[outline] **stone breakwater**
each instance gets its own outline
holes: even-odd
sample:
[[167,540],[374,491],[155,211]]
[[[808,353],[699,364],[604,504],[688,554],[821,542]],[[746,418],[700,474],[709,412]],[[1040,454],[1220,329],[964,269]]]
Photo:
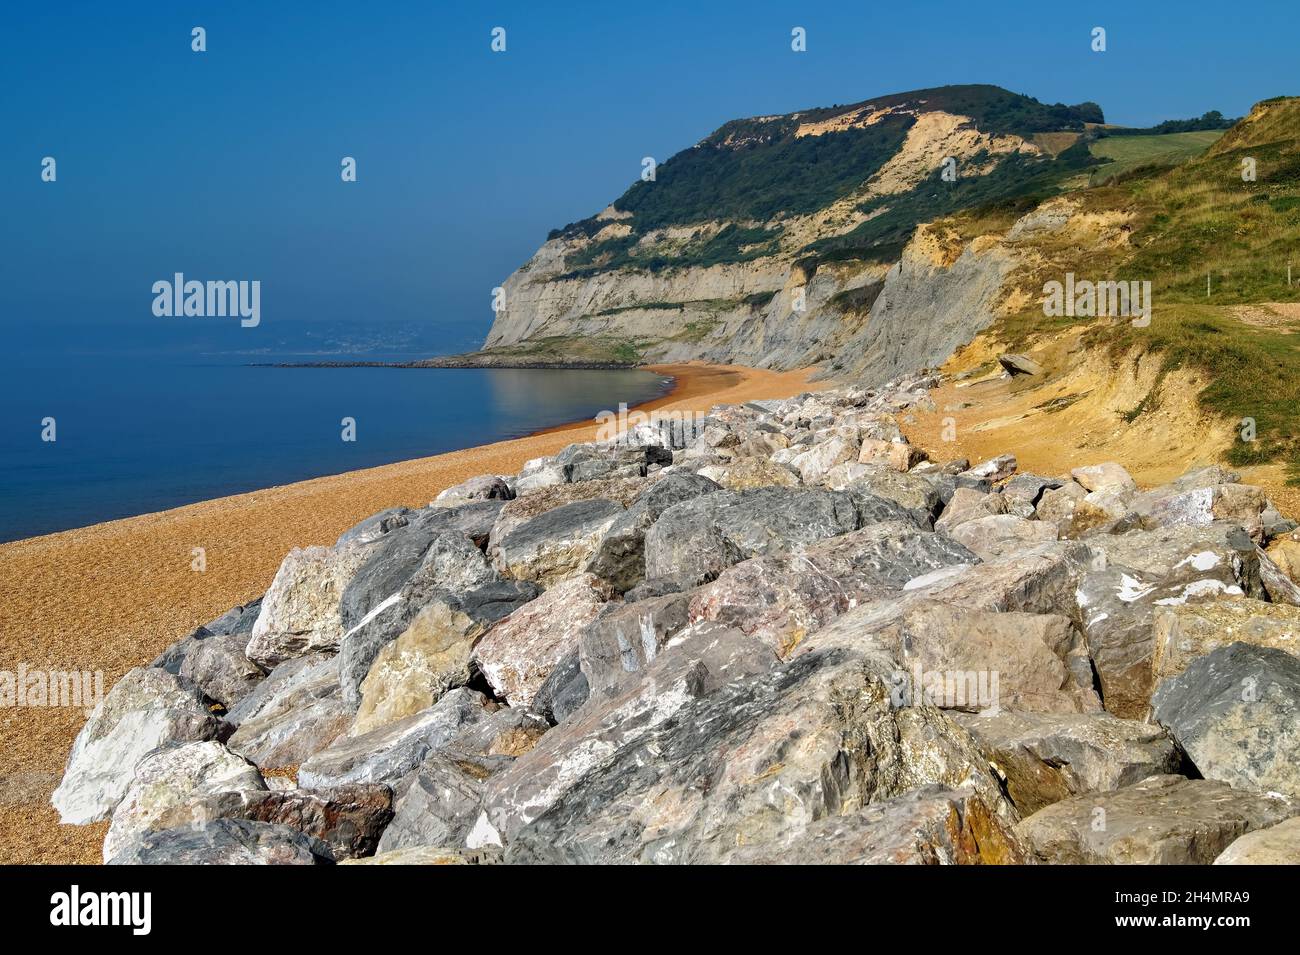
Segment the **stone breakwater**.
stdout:
[[52,801],[65,823],[110,822],[103,857],[111,863],[766,863],[1244,863],[1296,859],[1300,837],[1300,589],[1291,578],[1295,528],[1262,493],[1214,464],[1195,469],[1168,485],[1141,491],[1119,464],[1093,464],[1059,475],[1020,474],[1010,454],[974,465],[907,444],[898,421],[927,403],[936,379],[916,376],[875,390],[849,389],[713,409],[697,430],[645,422],[611,442],[572,445],[511,475],[485,475],[444,491],[426,508],[391,508],[346,531],[333,546],[292,550],[263,597],[202,627],[114,685],[79,733]]

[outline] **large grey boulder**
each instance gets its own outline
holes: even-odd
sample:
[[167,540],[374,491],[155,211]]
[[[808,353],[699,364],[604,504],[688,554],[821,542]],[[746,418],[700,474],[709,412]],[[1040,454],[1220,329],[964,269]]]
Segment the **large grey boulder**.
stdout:
[[535,581],[543,586],[550,586],[577,571],[591,558],[605,533],[624,512],[624,507],[615,501],[596,499],[569,503],[547,511],[491,540],[493,565],[501,574],[515,579]]
[[729,860],[732,864],[799,865],[1001,865],[1025,863],[1026,855],[1010,827],[993,813],[981,797],[968,790],[954,790],[930,784],[848,814],[830,816],[789,834],[785,838],[736,851]]
[[471,501],[494,500],[511,500],[516,496],[506,481],[495,475],[480,475],[448,488],[438,493],[431,505],[435,507],[454,507]]
[[341,737],[329,747],[315,754],[300,766],[298,776],[300,786],[309,789],[320,789],[351,783],[376,783],[395,784],[420,764],[429,753],[450,741],[462,728],[482,720],[486,715],[487,699],[475,691],[460,687],[444,695],[430,708],[407,718],[387,724],[362,735]]
[[645,533],[670,506],[721,489],[714,481],[695,474],[684,473],[668,475],[653,484],[610,524],[581,568],[605,580],[619,593],[626,592],[645,578]]
[[189,825],[169,829],[143,832],[126,844],[107,864],[113,865],[304,865],[325,864],[332,861],[330,850],[324,844],[287,826],[237,819],[219,819],[211,823],[197,827]]
[[1153,718],[1167,728],[1203,777],[1228,783],[1234,787],[1284,793],[1300,798],[1300,659],[1284,651],[1233,642],[1191,662],[1182,674],[1163,680],[1151,700]]
[[511,757],[471,755],[450,749],[429,756],[418,768],[395,806],[394,816],[379,842],[378,851],[383,852],[420,846],[463,846],[482,811],[483,792],[487,778],[512,762]]
[[[941,709],[959,709],[971,712],[996,712],[1079,713],[1100,711],[1100,702],[1092,687],[1086,649],[1070,620],[1060,615],[986,611],[913,598],[895,620],[877,628],[872,639],[890,651],[901,667],[909,694]],[[846,618],[840,629],[851,629],[857,621]]]
[[714,621],[738,628],[762,640],[781,656],[787,656],[810,633],[859,604],[901,592],[910,581],[939,568],[978,562],[979,558],[965,548],[943,536],[918,529],[911,522],[891,521],[875,524],[783,553],[755,558],[739,563],[696,591],[690,606],[690,619]]
[[614,477],[644,477],[650,467],[672,464],[672,451],[656,444],[646,445],[632,445],[620,442],[603,444],[572,444],[563,449],[554,459],[554,463],[560,470],[566,482],[575,483]]
[[114,809],[110,828],[105,838],[103,849],[104,861],[111,859],[139,832],[162,827],[157,823],[167,811],[187,804],[208,794],[244,790],[266,790],[266,785],[260,773],[252,764],[228,751],[220,742],[210,740],[183,744],[156,752],[141,762],[123,798]]
[[827,476],[826,484],[833,489],[864,493],[893,501],[905,509],[912,520],[920,527],[930,528],[943,505],[943,492],[934,482],[920,475],[902,473],[889,467],[868,465],[851,465],[857,470],[845,474],[837,481],[833,472]]
[[943,568],[909,581],[904,590],[910,594],[960,606],[993,611],[1017,611],[1033,613],[1051,613],[1074,617],[1077,613],[1075,595],[1080,579],[1089,571],[1103,565],[1103,561],[1091,547],[1083,543],[1060,541],[1040,543],[1015,554],[974,563]]
[[[149,667],[160,667],[170,673],[181,674],[181,667],[192,654],[211,637],[237,638],[241,634],[244,642],[239,644],[239,655],[243,657],[243,644],[247,642],[261,609],[261,596],[255,600],[231,608],[219,617],[196,629],[160,653]],[[244,656],[244,663],[248,664],[248,659]],[[193,683],[192,677],[186,677]]]
[[285,826],[319,841],[329,848],[332,858],[338,860],[368,856],[375,852],[381,835],[393,817],[393,792],[387,785],[355,784],[320,790],[292,789],[280,792],[247,789],[215,793],[163,811],[151,828],[166,829],[187,825],[201,827],[220,819],[235,819]]
[[726,862],[743,846],[774,842],[825,817],[846,814],[929,783],[973,786],[1003,820],[1014,816],[969,737],[931,707],[894,707],[885,680],[895,664],[885,656],[852,654],[839,649],[809,653],[778,667],[771,649],[735,630],[706,625],[683,632],[647,667],[641,680],[621,696],[590,703],[575,719],[552,730],[529,753],[489,780],[480,832],[494,831],[512,861],[651,862]]
[[1005,791],[1022,815],[1026,817],[1053,803],[1081,794],[1111,791],[1134,784],[1150,776],[1175,773],[1181,760],[1172,741],[1162,729],[1135,721],[1118,719],[1105,713],[1004,713],[990,716],[956,712],[949,715],[970,732],[1004,784]]
[[265,679],[266,672],[247,658],[245,652],[248,638],[245,633],[237,632],[225,635],[216,635],[197,640],[180,665],[179,675],[194,684],[210,699],[226,708],[235,705]]
[[1058,528],[1050,522],[1030,520],[1010,514],[1000,514],[967,520],[947,531],[948,536],[985,560],[1016,556],[1028,548],[1058,539]]
[[720,491],[691,499],[668,508],[645,534],[646,577],[653,578],[683,574],[698,583],[712,579],[729,566],[750,557],[788,549],[852,531],[861,525],[858,508],[851,494],[814,489],[790,489],[770,487],[740,492]]
[[227,744],[231,751],[264,768],[280,768],[298,765],[327,746],[346,731],[352,719],[352,710],[343,702],[339,681],[338,658],[318,654],[298,658],[279,665],[262,684],[227,713],[227,719],[237,728]]
[[1089,793],[1056,802],[1018,823],[1015,832],[1039,862],[1061,864],[1123,864],[1168,865],[1211,864],[1237,837],[1252,830],[1266,828],[1300,813],[1300,806],[1279,796],[1237,790],[1220,782],[1163,775],[1108,793]]
[[1157,610],[1261,593],[1258,550],[1238,527],[1218,524],[1207,527],[1179,527],[1092,538],[1088,543],[1104,553],[1108,566],[1083,575],[1077,590],[1078,613],[1086,635],[1108,712],[1126,718],[1144,718],[1154,685],[1153,672],[1154,643],[1153,620]]
[[590,685],[581,665],[579,650],[575,647],[559,660],[535,693],[529,709],[553,725],[562,722],[584,705],[590,695]]
[[313,547],[294,549],[285,557],[264,599],[245,652],[250,660],[268,671],[289,659],[312,652],[337,649],[345,631],[340,605],[345,590],[378,544],[348,543],[335,548]]
[[497,696],[507,699],[512,706],[531,704],[536,693],[559,662],[577,646],[582,631],[597,616],[602,604],[614,596],[608,586],[591,574],[584,574],[557,584],[534,601],[521,607],[486,633],[474,648],[473,660]]
[[139,763],[156,749],[172,744],[225,738],[231,727],[209,710],[199,689],[161,668],[140,667],[127,672],[94,709],[72,745],[62,780],[50,799],[63,823],[84,824],[107,818],[126,793]]
[[607,603],[583,632],[579,640],[580,667],[592,695],[603,696],[614,694],[633,681],[658,654],[668,641],[689,624],[691,595],[679,593],[628,603]]
[[1132,506],[1145,528],[1155,528],[1187,525],[1202,526],[1221,520],[1242,526],[1255,542],[1260,543],[1265,539],[1263,514],[1270,504],[1261,488],[1234,483],[1225,483],[1180,490],[1172,487],[1158,488],[1135,497]]

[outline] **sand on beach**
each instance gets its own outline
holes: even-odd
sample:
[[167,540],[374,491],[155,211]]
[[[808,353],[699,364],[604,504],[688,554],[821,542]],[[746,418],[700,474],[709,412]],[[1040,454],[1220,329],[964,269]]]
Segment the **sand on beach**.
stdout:
[[[40,537],[0,545],[0,670],[16,671],[20,662],[30,670],[102,671],[106,691],[127,669],[147,663],[174,641],[233,606],[255,599],[267,589],[284,555],[294,547],[332,544],[341,532],[371,514],[396,505],[425,506],[440,490],[482,473],[516,473],[527,459],[554,453],[569,443],[595,439],[595,423],[579,423],[485,446],[266,489]],[[66,708],[0,707],[0,863],[99,863],[106,823],[82,827],[61,825],[47,802],[86,714]],[[639,410],[705,411],[714,405],[790,396],[817,388],[808,382],[812,369],[788,372],[690,364],[649,367],[676,380],[672,391]],[[192,571],[194,548],[205,549],[206,571]]]

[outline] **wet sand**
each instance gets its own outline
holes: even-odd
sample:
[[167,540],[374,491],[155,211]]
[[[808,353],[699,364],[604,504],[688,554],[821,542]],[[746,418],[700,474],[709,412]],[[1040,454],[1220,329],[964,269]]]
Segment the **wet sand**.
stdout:
[[[569,443],[595,439],[595,424],[581,422],[494,444],[281,486],[35,538],[0,545],[0,670],[16,671],[20,661],[32,670],[103,671],[106,690],[128,669],[148,662],[166,647],[202,623],[265,592],[285,554],[293,547],[333,543],[341,532],[372,513],[397,505],[425,506],[440,490],[482,473],[516,473],[527,459],[554,453]],[[0,708],[0,863],[99,863],[106,823],[83,827],[60,825],[47,799],[61,776],[68,750],[85,717],[79,709]],[[649,368],[676,379],[671,392],[637,409],[706,411],[713,405],[789,396],[817,388],[807,383],[812,370],[782,372],[691,364]],[[193,550],[205,550],[206,571],[192,571]]]

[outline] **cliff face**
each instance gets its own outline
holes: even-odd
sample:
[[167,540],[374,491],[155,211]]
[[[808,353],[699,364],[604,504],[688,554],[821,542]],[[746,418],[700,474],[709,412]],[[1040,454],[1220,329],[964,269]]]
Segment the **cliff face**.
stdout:
[[847,372],[882,382],[919,367],[936,364],[992,321],[996,294],[1013,261],[1008,252],[979,241],[954,247],[917,226],[972,205],[1006,201],[1032,189],[1055,189],[1088,162],[1082,143],[1054,154],[1045,143],[1061,146],[1084,134],[1085,107],[1051,107],[989,87],[954,87],[893,96],[861,104],[730,123],[694,147],[660,165],[654,182],[640,182],[598,215],[555,231],[532,258],[503,283],[504,300],[485,342],[484,351],[527,359],[533,354],[631,361],[709,360],[785,369],[823,363],[827,374]]

